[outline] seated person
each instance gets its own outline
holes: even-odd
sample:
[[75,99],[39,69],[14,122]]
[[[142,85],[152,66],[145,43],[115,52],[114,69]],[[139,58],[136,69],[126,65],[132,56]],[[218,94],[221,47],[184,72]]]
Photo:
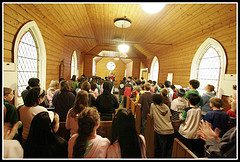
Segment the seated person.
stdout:
[[110,144],[110,141],[106,138],[100,137],[102,136],[97,135],[97,130],[100,124],[100,117],[98,111],[94,108],[91,107],[87,107],[83,109],[79,115],[78,120],[78,126],[79,128],[77,134],[75,134],[69,139],[68,144],[68,157],[71,158],[106,158],[107,152],[107,150]]
[[23,122],[19,121],[15,123],[12,128],[6,127],[4,124],[4,142],[3,140],[4,145],[3,150],[4,156],[2,157],[7,158],[23,158],[23,153],[24,151],[21,145],[18,140],[13,140],[13,139],[17,132],[20,126],[21,127],[22,127],[22,123]]
[[115,95],[111,94],[112,86],[111,82],[109,81],[105,81],[103,84],[103,88],[104,90],[102,94],[97,97],[96,102],[96,106],[98,111],[100,112],[101,120],[112,120],[113,116],[115,113],[115,108],[116,110],[119,106],[119,103],[117,97]]
[[197,133],[200,137],[202,139],[206,142],[205,147],[206,152],[206,156],[209,158],[236,158],[236,127],[234,127],[227,131],[222,137],[221,139],[219,136],[219,130],[216,128],[214,131],[211,127],[211,124],[206,121],[201,121],[198,132]]
[[146,145],[144,136],[140,134],[137,134],[135,126],[135,120],[134,116],[131,111],[131,110],[124,108],[120,109],[119,109],[117,113],[114,117],[112,125],[112,133],[111,144],[108,149],[107,152],[107,158],[146,158]]
[[207,112],[207,113],[204,118],[205,121],[209,122],[212,126],[213,129],[217,128],[221,131],[220,134],[220,138],[226,132],[228,128],[229,116],[224,111],[220,110],[220,109],[222,105],[222,100],[219,98],[214,97],[210,99],[210,104],[209,104],[212,111]]

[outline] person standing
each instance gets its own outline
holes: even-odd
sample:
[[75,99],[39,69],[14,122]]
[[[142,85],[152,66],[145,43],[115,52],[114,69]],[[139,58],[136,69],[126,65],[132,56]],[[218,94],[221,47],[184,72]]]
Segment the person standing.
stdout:
[[154,122],[154,130],[156,139],[155,140],[155,156],[153,157],[162,158],[170,158],[172,154],[172,150],[174,135],[174,130],[171,121],[171,113],[170,109],[167,105],[163,103],[163,97],[159,94],[153,94],[152,99],[153,97],[153,103],[151,104],[150,111],[150,115]]
[[55,94],[53,96],[52,103],[55,108],[55,112],[59,115],[60,119],[60,122],[64,122],[66,121],[66,117],[69,109],[74,106],[73,105],[75,100],[75,95],[70,91],[68,82],[64,80],[60,82],[60,90],[55,92]]
[[147,92],[145,92],[141,95],[140,96],[139,102],[137,102],[141,104],[141,110],[142,116],[141,114],[142,119],[141,126],[141,134],[145,135],[145,129],[147,122],[147,114],[151,113],[150,112],[150,108],[152,101],[152,93],[150,92],[151,88],[151,84],[147,82],[147,84],[146,82],[144,86],[146,91]]

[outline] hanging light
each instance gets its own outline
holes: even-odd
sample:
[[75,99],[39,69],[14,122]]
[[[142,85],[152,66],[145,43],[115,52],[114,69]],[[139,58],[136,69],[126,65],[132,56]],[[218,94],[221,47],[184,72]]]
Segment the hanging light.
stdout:
[[[114,25],[119,28],[122,28],[122,30],[125,28],[127,28],[131,26],[131,21],[124,16],[123,18],[118,18],[114,19]],[[123,34],[124,39],[123,43],[118,45],[118,50],[123,54],[124,54],[125,57],[126,55],[126,54],[128,51],[130,47],[125,42],[125,34]]]
[[118,46],[118,50],[123,53],[127,53],[129,49],[129,45],[128,45],[124,43],[119,45]]
[[161,11],[165,6],[167,4],[163,3],[142,3],[141,6],[144,11],[150,14],[154,14]]

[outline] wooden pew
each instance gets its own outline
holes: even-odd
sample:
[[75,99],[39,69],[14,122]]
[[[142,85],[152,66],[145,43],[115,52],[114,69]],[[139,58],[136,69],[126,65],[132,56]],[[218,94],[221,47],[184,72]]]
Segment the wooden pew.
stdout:
[[109,139],[110,140],[111,140],[112,132],[112,121],[100,121],[100,125],[98,129],[97,130],[97,134],[101,136]]
[[190,150],[180,141],[178,140],[180,139],[174,138],[173,146],[172,155],[173,158],[199,158]]
[[134,116],[135,114],[135,106],[136,108],[134,100],[132,98],[131,101],[130,108],[133,114]]
[[141,128],[141,105],[140,104],[136,104],[135,107],[135,123],[136,129],[138,134],[140,134]]
[[130,109],[131,103],[130,97],[128,96],[127,95],[126,102],[126,108],[129,109]]
[[152,158],[154,157],[155,141],[154,125],[154,121],[153,120],[150,116],[150,114],[148,114],[147,117],[147,122],[145,130],[145,134],[144,137],[145,135],[146,145],[146,153],[148,158]]
[[66,124],[66,122],[60,122],[59,124],[59,128],[57,132],[56,133],[57,135],[63,138],[67,141],[70,139],[70,130],[67,130],[65,126]]

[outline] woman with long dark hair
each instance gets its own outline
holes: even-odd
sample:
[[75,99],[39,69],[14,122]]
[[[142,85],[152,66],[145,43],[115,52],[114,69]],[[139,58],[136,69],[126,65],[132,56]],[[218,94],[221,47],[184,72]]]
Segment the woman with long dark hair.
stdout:
[[68,144],[68,157],[71,158],[105,158],[106,156],[107,150],[110,144],[110,141],[106,138],[102,138],[101,136],[97,135],[96,131],[98,128],[100,124],[100,117],[97,110],[95,108],[87,107],[82,110],[83,111],[79,114],[78,121],[79,130],[78,128],[78,134],[75,134],[69,139]]
[[119,109],[117,113],[114,117],[112,125],[112,135],[111,144],[109,148],[108,147],[107,157],[110,158],[145,158],[146,156],[146,148],[145,139],[143,135],[141,135],[137,134],[135,126],[135,120],[134,116],[131,111],[131,110],[124,108],[120,109]]
[[31,125],[28,137],[25,145],[24,154],[24,158],[67,158],[67,145],[68,147],[67,141],[60,137],[55,134],[59,127],[59,117],[56,113],[50,112],[41,112],[34,116],[34,117],[31,123]]

